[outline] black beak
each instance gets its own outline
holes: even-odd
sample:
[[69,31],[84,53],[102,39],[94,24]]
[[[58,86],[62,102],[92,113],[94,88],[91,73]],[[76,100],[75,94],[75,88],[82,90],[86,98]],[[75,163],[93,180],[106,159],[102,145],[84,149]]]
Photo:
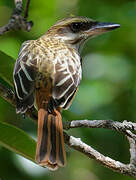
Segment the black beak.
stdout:
[[93,26],[91,26],[91,27],[87,32],[87,33],[89,37],[94,36],[107,32],[115,29],[120,27],[120,24],[112,23],[108,23],[94,22]]
[[97,29],[104,31],[108,31],[113,30],[120,27],[120,24],[112,23],[104,23],[98,22],[94,25],[95,26],[91,28],[93,29],[93,28],[97,30],[99,30]]

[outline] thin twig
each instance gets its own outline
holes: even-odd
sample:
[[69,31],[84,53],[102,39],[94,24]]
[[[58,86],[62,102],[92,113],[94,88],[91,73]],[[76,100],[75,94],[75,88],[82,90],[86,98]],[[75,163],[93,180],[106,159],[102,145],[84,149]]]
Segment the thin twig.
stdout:
[[[130,150],[129,148],[130,154],[130,164],[134,164],[132,165],[136,166],[136,143],[134,139],[132,137],[128,136],[127,137],[128,141],[130,145]],[[131,131],[127,130],[128,134],[130,133],[131,135]]]
[[25,18],[21,15],[22,11],[22,0],[15,0],[15,7],[12,14],[10,19],[9,20],[7,24],[0,28],[0,35],[2,35],[6,32],[12,30],[18,30],[22,29],[20,30],[30,31],[33,25],[33,22],[31,21],[27,22],[27,19]]
[[30,3],[30,0],[27,0],[27,1],[24,13],[24,18],[26,19],[28,16],[29,7]]
[[16,3],[18,3],[22,4],[22,0],[14,0],[15,6],[18,4]]
[[[14,0],[15,6],[15,10],[14,8],[13,14],[21,14],[22,10],[22,0]],[[14,12],[17,11],[19,12]]]

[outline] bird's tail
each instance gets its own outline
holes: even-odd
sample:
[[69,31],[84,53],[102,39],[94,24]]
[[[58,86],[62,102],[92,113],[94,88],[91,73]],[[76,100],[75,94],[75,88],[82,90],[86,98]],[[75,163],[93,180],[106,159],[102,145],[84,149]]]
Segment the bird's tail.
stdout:
[[56,110],[55,109],[54,114],[50,114],[49,112],[44,109],[40,109],[38,112],[38,138],[36,152],[36,161],[42,166],[44,166],[50,169],[51,170],[55,170],[60,166],[65,166],[66,162],[66,156],[64,144],[63,129],[60,112]]

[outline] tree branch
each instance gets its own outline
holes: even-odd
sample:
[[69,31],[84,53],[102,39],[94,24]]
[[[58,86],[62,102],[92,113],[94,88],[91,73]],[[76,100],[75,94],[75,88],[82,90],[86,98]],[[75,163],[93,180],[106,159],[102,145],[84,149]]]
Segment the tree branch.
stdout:
[[[92,121],[88,120],[72,120],[74,121],[65,122],[63,126],[64,126],[64,129],[69,130],[67,129],[74,128],[86,127],[89,128],[102,128],[115,130],[119,132],[121,132],[130,137],[136,140],[136,135],[131,132],[136,130],[136,123],[129,122],[128,123],[125,119],[122,123],[117,121],[109,120],[90,120]],[[131,131],[127,131],[128,130],[129,130]]]
[[129,163],[131,164],[125,164],[118,161],[116,161],[112,159],[109,157],[105,156],[94,149],[90,146],[81,141],[81,139],[80,138],[76,138],[72,136],[68,136],[65,132],[64,135],[65,143],[72,148],[79,151],[84,154],[88,157],[95,160],[101,164],[113,170],[122,174],[127,175],[133,177],[135,177],[136,179],[136,168],[133,164]]
[[[132,132],[136,130],[136,123],[128,122],[126,121],[120,122],[109,120],[76,120],[69,122],[69,121],[64,123],[63,125],[65,130],[67,130],[71,128],[85,127],[92,128],[101,128],[112,129],[122,133],[124,133],[128,140],[130,145],[130,162],[129,164],[125,164],[114,160],[109,157],[105,156],[94,149],[90,146],[81,141],[81,139],[70,136],[65,132],[64,133],[64,139],[66,144],[70,147],[78,151],[79,151],[88,157],[95,160],[106,167],[107,167],[115,171],[125,175],[131,176],[136,178],[136,153],[135,134]],[[6,87],[2,84],[0,82],[0,96],[2,97],[8,102],[12,105],[15,106],[16,102],[15,101],[14,92]],[[26,114],[30,117],[35,121],[37,121],[37,113],[34,111],[30,111]]]
[[117,121],[109,120],[92,120],[94,121],[86,120],[72,120],[74,121],[69,121],[69,122],[64,124],[65,129],[76,128],[82,127],[95,128],[101,128],[112,129],[118,131],[126,131],[126,129],[129,130],[133,131],[136,130],[136,123],[128,122],[125,120],[124,119],[123,123]]
[[33,25],[33,22],[31,21],[27,22],[29,21],[27,21],[28,11],[30,0],[27,0],[27,3],[25,11],[24,17],[21,15],[22,11],[22,0],[15,0],[15,7],[12,14],[10,19],[9,20],[7,24],[0,28],[0,35],[2,35],[6,32],[12,30],[18,30],[22,29],[20,30],[30,31]]

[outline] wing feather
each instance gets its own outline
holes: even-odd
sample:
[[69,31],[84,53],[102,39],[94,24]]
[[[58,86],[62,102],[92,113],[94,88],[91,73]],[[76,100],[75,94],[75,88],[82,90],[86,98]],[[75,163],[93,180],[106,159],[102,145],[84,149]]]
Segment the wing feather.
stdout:
[[[76,61],[72,59],[68,60],[66,60],[66,61],[62,63],[59,61],[56,63],[55,68],[55,76],[54,85],[52,93],[53,98],[58,106],[63,107],[61,108],[67,109],[70,105],[73,97],[76,91],[81,79],[81,75],[82,71],[81,69],[81,65],[80,61]],[[72,64],[71,62],[72,60]]]
[[[27,110],[28,109],[32,107],[34,103],[34,94],[33,96],[34,90],[34,85],[36,74],[36,68],[32,64],[32,62],[30,66],[29,60],[29,56],[30,58],[31,56],[29,49],[30,47],[31,49],[31,41],[26,41],[22,46],[20,50],[20,52],[17,60],[15,64],[13,76],[14,81],[15,93],[16,97],[17,105],[16,109],[17,113],[25,113]],[[35,60],[34,61],[35,63]]]

